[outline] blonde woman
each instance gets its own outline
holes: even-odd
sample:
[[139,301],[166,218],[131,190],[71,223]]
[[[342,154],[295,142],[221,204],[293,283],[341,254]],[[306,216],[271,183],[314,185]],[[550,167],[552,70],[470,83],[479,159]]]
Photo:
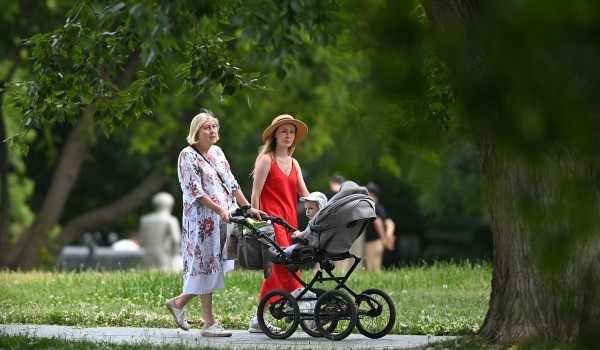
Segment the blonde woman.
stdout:
[[[183,262],[183,293],[167,301],[166,306],[173,316],[176,323],[183,330],[189,329],[184,310],[185,305],[196,296],[200,297],[205,325],[200,335],[208,337],[230,337],[232,333],[224,329],[214,318],[212,307],[212,293],[225,287],[224,276],[226,265],[222,255],[226,232],[226,224],[229,220],[229,210],[235,199],[241,206],[249,204],[231,171],[230,166],[221,148],[215,145],[219,138],[219,121],[209,110],[203,110],[192,119],[187,139],[188,145],[180,152],[178,160],[178,175],[183,197],[182,238],[181,251]],[[259,218],[260,212],[254,209],[249,209],[252,214]]]
[[[309,195],[298,161],[292,157],[295,147],[308,135],[308,128],[303,122],[286,114],[275,117],[271,124],[263,133],[262,139],[264,143],[256,159],[253,174],[253,185],[251,197],[251,201],[253,208],[259,209],[271,216],[281,217],[293,227],[298,226],[297,207],[298,197],[304,197]],[[302,286],[282,264],[274,264],[271,276],[263,281],[259,297],[259,301],[269,292],[276,289],[282,289],[290,292]],[[282,247],[287,247],[291,245],[291,233],[279,225],[274,225],[276,242]],[[256,317],[250,320],[249,331],[253,333],[262,332]],[[278,329],[272,329],[275,333]]]

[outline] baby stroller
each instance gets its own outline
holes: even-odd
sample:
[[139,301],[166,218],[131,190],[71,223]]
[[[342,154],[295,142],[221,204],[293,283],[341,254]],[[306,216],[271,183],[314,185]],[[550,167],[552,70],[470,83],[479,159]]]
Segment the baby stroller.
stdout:
[[[364,231],[369,222],[375,219],[374,203],[368,194],[367,189],[347,180],[339,192],[308,222],[313,231],[311,239],[303,242],[288,255],[263,228],[258,228],[247,219],[246,207],[240,208],[231,213],[230,221],[245,228],[248,236],[253,235],[257,245],[261,245],[262,249],[254,247],[253,252],[261,252],[267,256],[255,257],[273,264],[282,264],[303,287],[293,293],[282,290],[271,291],[259,301],[257,316],[262,331],[272,339],[285,339],[292,335],[299,325],[308,335],[315,337],[324,337],[331,340],[341,340],[350,335],[355,327],[362,334],[370,338],[377,339],[389,333],[395,324],[396,312],[394,304],[390,296],[381,290],[372,288],[358,294],[345,284],[362,259],[349,252],[351,245]],[[318,264],[320,268],[315,273],[314,277],[307,283],[294,273],[306,263]],[[354,259],[353,263],[345,274],[338,276],[334,274],[334,261],[348,259]],[[278,224],[293,232],[296,230],[279,217],[263,216],[263,220],[271,225]],[[327,289],[317,287],[317,284],[334,284],[333,288]]]

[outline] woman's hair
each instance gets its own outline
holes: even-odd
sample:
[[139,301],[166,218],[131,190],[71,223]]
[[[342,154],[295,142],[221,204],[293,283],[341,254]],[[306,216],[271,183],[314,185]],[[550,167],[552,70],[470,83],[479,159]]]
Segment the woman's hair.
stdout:
[[[260,158],[264,155],[269,153],[274,155],[276,147],[277,142],[276,141],[276,135],[278,128],[273,132],[271,137],[265,141],[265,144],[259,148],[259,152],[255,161],[254,168],[251,173],[253,175],[257,165]],[[295,149],[296,145],[293,145],[288,148],[287,152],[289,156],[293,156],[292,155]]]
[[219,121],[211,111],[203,108],[200,109],[200,113],[196,115],[193,119],[190,124],[190,129],[188,135],[186,139],[189,145],[196,144],[198,141],[197,136],[199,131],[201,127],[206,121],[211,120],[215,121],[218,129],[220,126]]

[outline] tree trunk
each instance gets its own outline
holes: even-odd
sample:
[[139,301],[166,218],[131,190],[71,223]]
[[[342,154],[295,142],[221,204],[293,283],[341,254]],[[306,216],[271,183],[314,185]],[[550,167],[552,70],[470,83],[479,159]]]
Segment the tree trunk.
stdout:
[[[89,150],[91,140],[100,134],[99,126],[91,120],[93,106],[88,106],[86,114],[73,129],[65,144],[58,164],[53,174],[48,193],[45,198],[41,209],[34,222],[23,234],[2,261],[2,265],[14,268],[23,268],[34,267],[53,262],[55,254],[61,248],[53,238],[58,236],[58,224],[66,202],[79,175],[81,168]],[[139,63],[140,49],[131,54],[119,76],[115,78],[115,83],[121,88],[130,81]]]
[[83,118],[81,122],[74,127],[66,142],[57,166],[52,178],[47,196],[33,224],[23,234],[11,249],[6,259],[6,265],[13,268],[20,267],[33,267],[45,262],[45,258],[50,258],[49,251],[57,248],[50,246],[52,231],[58,229],[57,225],[64,208],[65,203],[70,194],[79,174],[81,167],[89,149],[89,140],[99,134],[99,128],[87,118]]
[[89,146],[87,141],[91,135],[88,123],[80,122],[67,141],[60,163],[54,176],[47,199],[34,224],[27,230],[8,256],[8,266],[22,268],[33,267],[52,262],[59,253],[62,247],[71,243],[87,230],[112,223],[141,205],[153,194],[159,190],[166,181],[165,175],[157,171],[150,174],[137,187],[114,202],[101,208],[84,213],[69,221],[57,235],[48,234],[58,224],[65,202],[73,187]]
[[[580,198],[595,199],[583,190],[598,188],[592,184],[596,180],[588,174],[598,172],[597,163],[581,164],[581,158],[563,154],[550,155],[546,160],[534,163],[505,156],[498,150],[492,150],[482,159],[489,186],[489,199],[494,246],[492,289],[488,313],[478,335],[492,342],[507,345],[542,339],[560,342],[574,342],[587,343],[593,339],[600,328],[600,240],[582,223],[585,219],[570,211]],[[578,162],[564,160],[578,158]]]
[[[600,315],[600,241],[596,232],[599,225],[597,212],[599,195],[598,176],[600,169],[596,154],[592,156],[565,141],[551,138],[554,142],[542,145],[536,157],[526,157],[527,150],[508,149],[490,125],[501,125],[497,120],[514,120],[515,116],[494,114],[494,108],[508,112],[523,111],[518,101],[510,100],[499,90],[478,95],[486,97],[487,111],[479,106],[467,111],[467,117],[472,125],[487,182],[494,255],[493,260],[492,289],[488,312],[478,335],[489,341],[505,345],[534,341],[574,342],[592,349],[599,343]],[[481,38],[476,28],[480,18],[480,0],[422,0],[432,31],[433,37],[455,77],[459,77],[459,91],[467,101],[477,89],[485,91],[490,87],[488,62],[485,54],[472,38]],[[589,128],[594,128],[594,116],[588,118]]]
[[[74,218],[66,224],[56,240],[57,246],[62,247],[71,243],[87,231],[98,227],[112,223],[134,210],[144,203],[163,186],[166,181],[166,176],[157,170],[151,173],[136,187],[113,203],[97,209],[85,213]],[[52,252],[56,255],[59,251]]]

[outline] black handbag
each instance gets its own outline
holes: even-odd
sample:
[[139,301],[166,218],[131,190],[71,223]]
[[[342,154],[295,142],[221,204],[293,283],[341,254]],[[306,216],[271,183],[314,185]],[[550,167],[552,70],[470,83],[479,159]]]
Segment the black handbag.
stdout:
[[[238,239],[237,260],[239,265],[245,269],[254,270],[263,270],[264,279],[270,277],[273,263],[269,257],[270,243],[263,238],[259,237],[257,234],[243,230],[242,234]],[[274,229],[272,224],[267,224],[257,229],[261,232],[266,235],[272,240],[274,240]]]

